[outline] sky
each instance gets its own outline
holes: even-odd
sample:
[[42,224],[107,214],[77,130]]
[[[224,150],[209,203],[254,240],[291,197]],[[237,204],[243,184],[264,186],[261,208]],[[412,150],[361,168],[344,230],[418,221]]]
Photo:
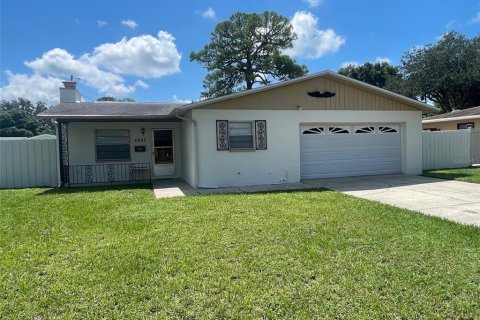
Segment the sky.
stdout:
[[474,0],[283,0],[197,0],[181,1],[140,0],[132,1],[88,0],[76,1],[1,0],[0,5],[0,99],[14,99],[21,97],[54,105],[58,102],[60,81],[74,76],[84,101],[94,101],[101,96],[129,97],[139,101],[189,101],[199,99],[206,70],[198,63],[189,61],[190,52],[199,50],[209,42],[210,35],[216,24],[227,19],[235,12],[260,13],[266,10],[272,10],[288,18],[298,37],[293,48],[284,52],[300,63],[306,65],[311,73],[327,70],[335,71],[347,64],[357,64],[369,61],[387,61],[397,66],[403,54],[414,47],[436,42],[446,32],[454,30],[471,37],[480,35],[480,1]]

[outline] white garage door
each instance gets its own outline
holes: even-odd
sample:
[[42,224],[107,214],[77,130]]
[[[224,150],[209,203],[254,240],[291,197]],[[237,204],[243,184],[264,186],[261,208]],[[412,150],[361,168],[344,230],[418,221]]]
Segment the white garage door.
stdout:
[[300,125],[301,179],[371,175],[401,173],[401,145],[400,124],[354,124],[350,125],[340,124],[317,124],[313,125]]

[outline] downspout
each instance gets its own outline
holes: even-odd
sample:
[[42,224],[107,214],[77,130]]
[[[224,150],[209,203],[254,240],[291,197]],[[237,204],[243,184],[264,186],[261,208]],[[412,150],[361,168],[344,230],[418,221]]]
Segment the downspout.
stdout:
[[175,109],[172,113],[173,116],[179,119],[192,122],[194,128],[193,132],[194,136],[194,167],[195,165],[194,172],[194,187],[197,188],[199,184],[198,179],[199,179],[198,168],[198,132],[197,123],[194,119],[190,119],[185,117],[183,117],[177,114],[178,109]]

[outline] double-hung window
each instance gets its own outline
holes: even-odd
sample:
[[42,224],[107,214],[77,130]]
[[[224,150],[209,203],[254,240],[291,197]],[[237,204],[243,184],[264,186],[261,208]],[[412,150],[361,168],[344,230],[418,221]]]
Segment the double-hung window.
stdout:
[[230,150],[254,150],[254,131],[253,122],[229,122],[228,127],[229,142],[229,146]]
[[96,156],[97,161],[129,161],[131,157],[130,152],[130,133],[128,129],[97,129],[95,132]]

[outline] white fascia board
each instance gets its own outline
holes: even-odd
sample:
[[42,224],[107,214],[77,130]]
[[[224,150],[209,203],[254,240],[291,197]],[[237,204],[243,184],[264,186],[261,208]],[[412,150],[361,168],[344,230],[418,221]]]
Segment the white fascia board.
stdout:
[[480,119],[480,115],[475,115],[471,116],[455,117],[448,118],[436,119],[426,120],[422,120],[422,123],[428,123],[447,122],[457,121],[468,120],[473,120]]

